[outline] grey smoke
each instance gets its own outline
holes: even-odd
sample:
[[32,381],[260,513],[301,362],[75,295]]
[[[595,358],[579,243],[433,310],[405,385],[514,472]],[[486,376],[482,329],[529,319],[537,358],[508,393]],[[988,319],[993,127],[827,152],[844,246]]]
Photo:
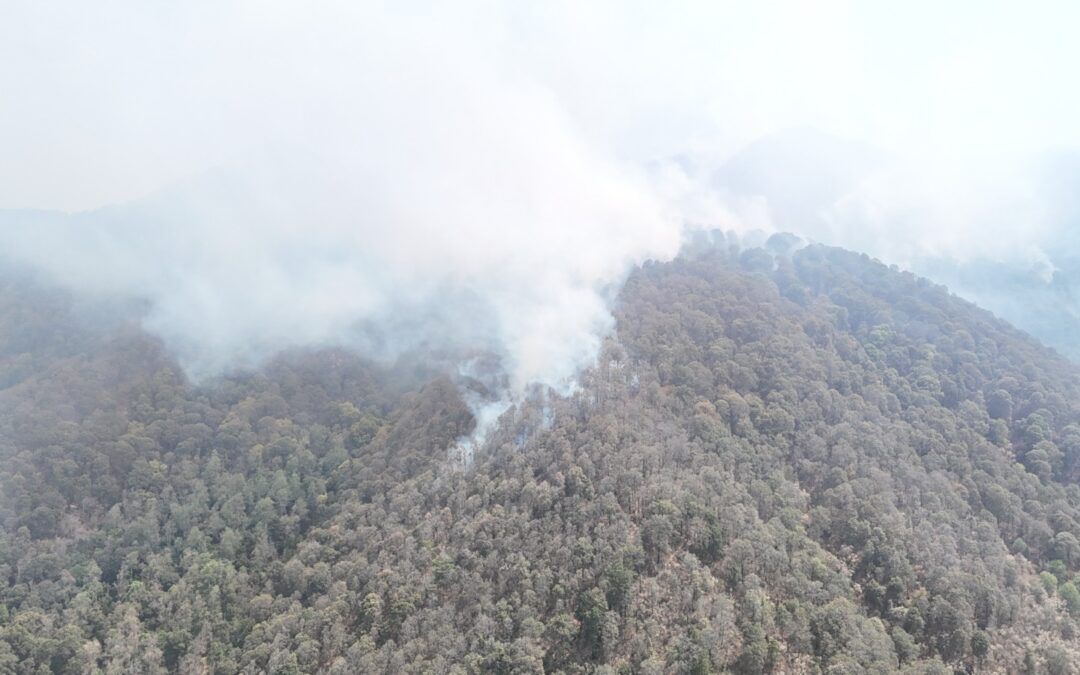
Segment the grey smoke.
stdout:
[[[0,216],[3,256],[43,268],[67,286],[98,294],[135,294],[151,301],[145,327],[163,336],[195,377],[231,367],[253,365],[280,348],[321,343],[358,344],[389,355],[427,340],[438,346],[486,347],[499,353],[515,391],[534,381],[564,389],[593,354],[611,322],[607,300],[630,265],[649,255],[669,255],[678,244],[679,226],[666,221],[645,191],[586,158],[562,157],[552,163],[563,175],[543,173],[547,156],[507,154],[507,170],[536,170],[539,184],[509,185],[486,192],[441,185],[439,177],[419,186],[417,177],[371,167],[348,167],[262,153],[238,166],[228,166],[130,204],[70,215],[7,212]],[[415,198],[393,194],[399,181],[408,181]],[[357,169],[371,171],[366,180],[349,180]],[[464,161],[443,168],[448,172],[469,170]],[[518,203],[531,199],[545,202],[519,211]]]
[[689,3],[674,8],[652,3],[383,3],[210,0],[165,4],[118,0],[93,6],[71,0],[14,0],[0,23],[0,207],[0,259],[42,270],[64,285],[92,294],[147,299],[146,328],[162,336],[194,377],[258,363],[276,350],[299,345],[347,344],[383,357],[419,347],[494,354],[505,377],[502,394],[483,393],[474,406],[504,404],[537,383],[567,392],[613,327],[608,303],[634,262],[675,255],[686,228],[786,230],[863,251],[943,278],[957,271],[958,289],[1006,313],[1000,268],[1029,270],[1057,293],[1070,294],[1076,250],[1069,188],[1033,169],[1045,148],[1068,149],[1080,142],[1080,99],[1069,85],[1076,47],[1057,33],[1076,9],[978,9],[922,3],[878,9],[841,2]]

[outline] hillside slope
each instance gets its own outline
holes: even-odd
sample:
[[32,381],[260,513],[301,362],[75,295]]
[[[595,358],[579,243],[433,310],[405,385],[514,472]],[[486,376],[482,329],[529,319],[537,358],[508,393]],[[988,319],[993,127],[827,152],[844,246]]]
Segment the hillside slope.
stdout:
[[924,672],[1069,672],[1080,659],[1080,590],[1080,378],[1076,367],[1018,331],[924,280],[841,250],[810,246],[786,258],[730,245],[721,242],[666,264],[648,264],[630,277],[616,307],[617,331],[572,398],[536,396],[513,411],[468,468],[449,461],[446,448],[473,423],[453,381],[414,365],[384,368],[335,350],[282,355],[263,370],[191,386],[159,343],[124,320],[88,327],[71,299],[25,282],[0,283],[0,654],[0,673],[235,673],[495,673]]

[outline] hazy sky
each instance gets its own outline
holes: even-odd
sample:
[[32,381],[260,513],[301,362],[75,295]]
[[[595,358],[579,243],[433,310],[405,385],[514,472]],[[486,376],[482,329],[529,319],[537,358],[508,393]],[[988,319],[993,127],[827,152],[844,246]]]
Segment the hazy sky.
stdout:
[[83,209],[133,198],[244,150],[270,142],[328,145],[351,144],[357,112],[385,103],[414,105],[421,109],[399,110],[401,126],[455,123],[436,117],[446,100],[512,91],[544,101],[590,150],[607,159],[639,161],[689,150],[718,157],[769,131],[802,123],[906,152],[985,155],[1066,146],[1080,143],[1080,87],[1073,86],[1080,47],[1072,34],[1080,15],[1077,3],[913,2],[614,2],[472,3],[197,0],[180,3],[138,0],[5,0],[0,14],[0,206]]

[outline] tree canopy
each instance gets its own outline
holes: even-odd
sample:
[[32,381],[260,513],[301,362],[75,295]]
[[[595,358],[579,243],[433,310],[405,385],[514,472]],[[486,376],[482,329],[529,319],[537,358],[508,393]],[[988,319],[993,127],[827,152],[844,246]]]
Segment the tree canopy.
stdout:
[[0,288],[0,673],[805,673],[1069,672],[1080,659],[1080,370],[1054,352],[940,287],[859,255],[816,245],[781,255],[769,248],[744,250],[720,234],[669,263],[644,264],[626,283],[615,306],[616,330],[571,397],[539,392],[515,406],[467,467],[446,452],[475,423],[452,377],[412,361],[384,367],[338,348],[286,353],[258,370],[191,384],[161,345],[123,313],[91,322],[75,299],[39,284],[7,278]]

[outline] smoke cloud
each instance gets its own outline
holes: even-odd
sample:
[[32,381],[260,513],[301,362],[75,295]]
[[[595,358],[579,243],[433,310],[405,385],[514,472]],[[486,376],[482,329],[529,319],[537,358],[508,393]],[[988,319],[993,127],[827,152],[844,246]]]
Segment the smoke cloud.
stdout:
[[[151,300],[146,326],[165,337],[194,376],[256,362],[280,348],[326,342],[362,343],[377,351],[392,353],[426,340],[440,347],[470,344],[498,351],[515,390],[533,381],[563,389],[594,353],[611,320],[606,310],[608,297],[630,265],[651,255],[672,255],[679,243],[679,229],[643,184],[587,154],[569,132],[546,112],[512,101],[486,101],[488,115],[474,118],[477,126],[425,127],[425,138],[387,139],[379,126],[362,148],[383,147],[369,157],[262,152],[130,204],[67,216],[9,213],[2,237],[6,257],[34,263],[68,286],[104,294],[134,294]],[[394,141],[417,143],[427,148],[408,161],[386,156],[404,148]],[[499,136],[474,149],[467,143],[490,133]],[[522,128],[499,126],[504,117],[525,122]]]
[[[195,378],[258,362],[277,350],[298,345],[345,342],[387,356],[419,346],[492,352],[505,373],[504,394],[521,392],[532,382],[567,391],[579,369],[590,362],[612,322],[607,305],[630,266],[649,257],[672,257],[678,248],[682,220],[672,206],[674,183],[615,159],[585,138],[557,97],[534,80],[515,75],[499,56],[500,27],[426,6],[415,13],[380,6],[319,8],[241,3],[227,8],[224,23],[200,24],[208,7],[180,17],[180,30],[149,24],[164,17],[127,5],[134,25],[106,28],[106,36],[121,33],[162,61],[160,70],[127,62],[140,54],[113,54],[108,40],[100,43],[108,63],[131,68],[143,94],[165,97],[150,110],[170,121],[194,112],[198,117],[176,134],[193,139],[204,152],[209,141],[236,133],[233,155],[211,168],[126,203],[71,214],[7,211],[0,218],[1,257],[42,269],[67,286],[105,295],[133,295],[150,300],[145,326],[165,339]],[[182,93],[204,86],[190,105],[154,83],[158,77],[183,81]],[[142,28],[176,39],[186,28],[188,47],[151,45]],[[224,119],[200,123],[211,104],[221,105]],[[130,135],[119,131],[117,152],[132,152]],[[58,185],[54,194],[80,199],[81,192]],[[105,72],[95,72],[94,83],[109,88]],[[114,161],[105,149],[104,167]],[[196,62],[180,64],[192,52]]]
[[146,328],[162,336],[196,378],[256,363],[281,348],[326,343],[349,344],[381,357],[424,346],[464,354],[494,354],[502,374],[474,404],[489,413],[534,382],[566,392],[612,327],[609,302],[633,263],[673,257],[688,226],[783,230],[864,251],[942,279],[1002,312],[1017,287],[986,284],[1003,266],[1061,290],[1064,250],[1080,252],[1065,230],[1077,211],[1044,156],[1080,146],[1080,93],[1069,85],[1076,47],[1063,35],[1072,4],[1031,9],[915,3],[885,10],[847,2],[684,3],[500,3],[216,1],[173,3],[13,0],[0,24],[0,207],[0,259],[42,270],[63,284],[90,293],[146,298]]

